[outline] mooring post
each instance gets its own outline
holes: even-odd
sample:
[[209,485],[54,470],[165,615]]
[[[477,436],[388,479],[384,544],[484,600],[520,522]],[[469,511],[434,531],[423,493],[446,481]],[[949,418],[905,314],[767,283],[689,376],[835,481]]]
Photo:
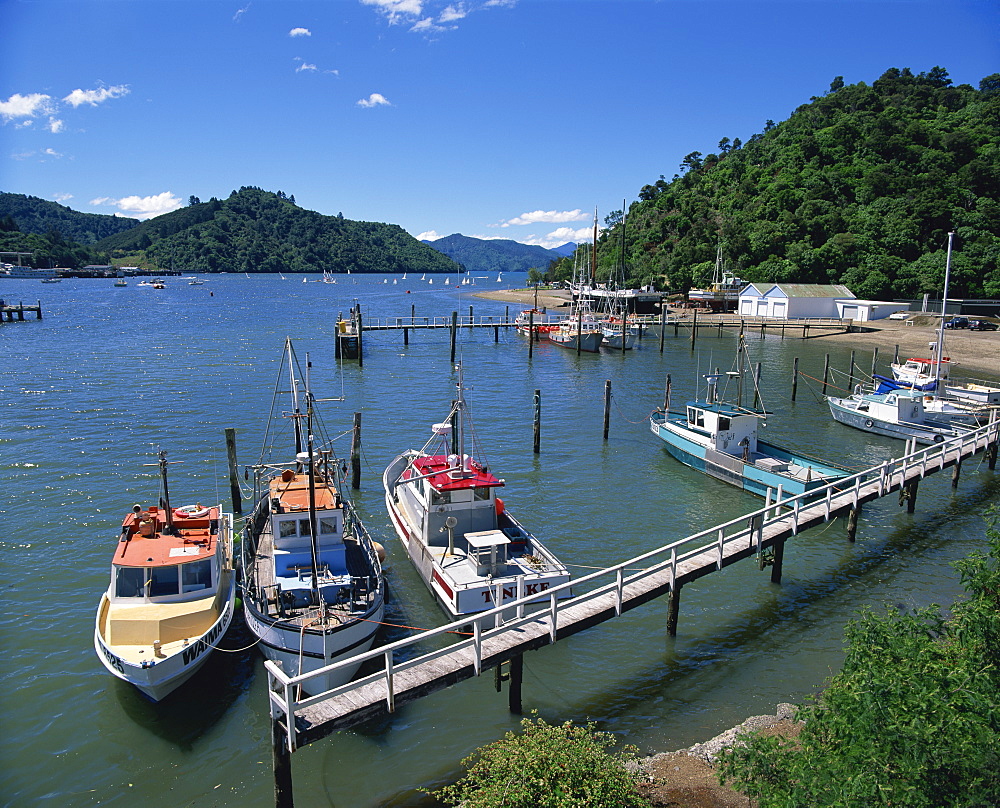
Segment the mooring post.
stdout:
[[796,401],[798,370],[798,357],[795,357],[793,361],[792,386],[791,389],[791,401]]
[[509,322],[509,303],[505,308],[505,312],[504,321],[505,324]]
[[404,342],[404,346],[408,346],[408,333],[409,329],[408,328],[404,326],[403,328]]
[[667,619],[667,632],[669,637],[676,637],[678,621],[680,596],[682,584],[675,584],[673,588],[669,591],[667,598],[667,606],[668,610]]
[[450,360],[452,365],[454,365],[456,356],[457,321],[458,316],[457,311],[453,311],[451,321],[451,343]]
[[959,483],[959,479],[961,471],[962,462],[960,457],[953,467],[951,484],[953,489],[957,489]]
[[540,454],[540,438],[541,416],[541,400],[540,389],[536,389],[534,393],[533,412],[533,454]]
[[755,387],[753,408],[757,409],[760,397],[759,392],[760,383],[762,367],[762,364],[759,362],[755,364],[754,375]]
[[529,353],[529,359],[531,359],[533,355],[533,345],[535,340],[534,331],[535,333],[534,318],[534,308],[529,311]]
[[785,539],[777,539],[773,545],[773,562],[771,570],[771,583],[780,584],[781,580],[784,545]]
[[899,359],[899,346],[897,343],[895,346],[893,363],[898,365]]
[[361,463],[360,459],[361,441],[361,412],[355,412],[354,417],[353,434],[351,448],[352,488],[356,490],[360,488]]
[[661,302],[661,313],[660,332],[659,351],[662,353],[664,349],[665,331],[666,322],[668,307]]
[[40,299],[37,303],[36,319],[41,321],[42,317],[42,312],[40,303]]
[[293,808],[293,784],[291,762],[291,754],[288,749],[285,732],[277,718],[271,717],[271,741],[274,784],[275,808]]
[[988,468],[992,471],[995,470],[996,466],[998,451],[998,442],[995,441],[988,445],[986,452],[986,456]]
[[603,434],[604,441],[607,441],[609,432],[609,426],[611,402],[611,380],[606,380],[605,384],[604,407]]
[[234,513],[238,515],[242,514],[242,499],[237,470],[237,458],[235,432],[235,428],[226,428],[225,433],[229,470],[232,504]]
[[906,498],[907,504],[907,511],[909,514],[913,514],[915,510],[915,504],[917,496],[918,484],[919,478],[915,478],[907,484],[906,488],[907,492]]
[[469,305],[469,326],[470,330],[474,328],[474,310],[473,305]]
[[670,373],[666,375],[664,398],[664,403],[663,410],[665,414],[669,412],[671,393],[671,388],[672,382]]
[[849,392],[853,390],[854,386],[853,380],[855,365],[855,352],[853,349],[851,352],[850,359],[849,380],[847,388]]
[[499,326],[498,324],[494,324],[494,331],[495,343],[499,343]]
[[691,350],[693,351],[695,346],[697,331],[697,319],[698,311],[695,307],[692,314],[692,322],[691,345]]
[[853,543],[855,541],[858,522],[862,507],[860,501],[858,504],[851,507],[849,511],[847,526],[847,534],[849,541]]
[[510,712],[516,715],[522,715],[522,690],[523,668],[523,654],[518,654],[510,660],[509,706]]
[[357,335],[358,361],[359,367],[363,367],[363,357],[364,353],[363,348],[363,331],[361,310],[360,303],[357,303],[355,307],[355,315],[354,313]]
[[879,348],[876,346],[873,350],[873,354],[871,370],[871,376],[873,380],[876,374]]
[[822,391],[822,395],[826,395],[828,379],[830,356],[829,354],[825,354],[825,361],[823,379]]

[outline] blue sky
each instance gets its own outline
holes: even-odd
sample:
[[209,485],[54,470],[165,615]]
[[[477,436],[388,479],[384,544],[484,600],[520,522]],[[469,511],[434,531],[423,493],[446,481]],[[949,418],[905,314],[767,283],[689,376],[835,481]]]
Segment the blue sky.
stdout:
[[0,0],[0,189],[61,202],[78,211],[148,217],[185,205],[192,194],[206,201],[247,185],[292,194],[301,207],[354,219],[395,223],[422,239],[457,233],[553,246],[588,236],[595,207],[601,219],[662,174],[670,178],[690,151],[714,152],[721,137],[746,139],[828,89],[833,78],[870,83],[890,67],[909,67],[916,73],[941,65],[958,85],[1000,71],[1000,2],[952,0],[742,0],[234,0]]

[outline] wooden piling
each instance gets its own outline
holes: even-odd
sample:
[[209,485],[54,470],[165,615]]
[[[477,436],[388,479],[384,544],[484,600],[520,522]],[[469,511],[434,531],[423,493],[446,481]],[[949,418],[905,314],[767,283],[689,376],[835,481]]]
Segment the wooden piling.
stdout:
[[663,411],[665,413],[669,412],[671,393],[671,388],[672,382],[670,373],[666,375]]
[[849,392],[853,390],[854,386],[853,379],[854,379],[855,359],[855,350],[851,350],[850,359],[849,378],[847,388]]
[[577,326],[578,330],[577,337],[577,347],[576,352],[579,357],[582,351],[582,323],[583,317],[582,310],[578,312],[578,319]]
[[680,594],[682,587],[680,584],[675,584],[668,593],[667,598],[667,632],[669,637],[676,637],[679,613]]
[[660,332],[659,351],[662,353],[664,349],[665,331],[667,314],[668,308],[665,304],[661,304]]
[[998,442],[993,442],[987,447],[986,454],[987,463],[989,471],[994,471],[996,467],[998,451]]
[[876,346],[873,350],[872,364],[871,369],[871,376],[873,380],[876,374],[877,368],[877,364],[879,348]]
[[534,312],[534,308],[529,311],[529,317],[528,321],[529,325],[529,359],[531,359],[533,355],[533,347],[535,339]]
[[452,315],[450,333],[451,348],[450,353],[450,360],[452,365],[455,365],[456,353],[457,327],[457,317],[458,319],[457,311],[453,311]]
[[918,484],[918,480],[914,479],[905,486],[906,494],[907,513],[913,514],[915,510],[915,504],[917,496]]
[[823,379],[822,390],[822,395],[826,395],[827,389],[830,359],[830,355],[826,353],[825,358]]
[[469,328],[472,329],[474,324],[474,310],[473,305],[469,305]]
[[540,454],[540,439],[541,417],[541,400],[540,389],[536,389],[534,393],[533,412],[533,454]]
[[951,484],[953,489],[957,489],[959,481],[961,470],[962,461],[959,459],[955,464],[952,469],[952,477]]
[[609,427],[611,403],[611,380],[606,380],[605,384],[604,407],[603,434],[603,440],[607,442],[609,431]]
[[356,490],[360,488],[361,462],[360,458],[361,438],[361,412],[354,412],[354,420],[352,442],[351,446],[352,488]]
[[509,707],[509,711],[516,715],[522,715],[522,691],[523,669],[523,654],[518,654],[510,659]]
[[230,479],[231,495],[233,511],[237,515],[242,514],[242,499],[237,470],[237,458],[235,432],[235,428],[226,428],[225,433]]
[[695,347],[696,338],[697,332],[697,318],[698,310],[694,308],[692,316],[691,350],[693,351]]
[[362,317],[360,303],[357,303],[354,308],[354,314],[357,337],[358,359],[358,363],[359,367],[363,367],[363,357],[364,355]]
[[895,344],[893,364],[898,364],[899,360],[899,344]]
[[293,808],[293,784],[291,762],[291,754],[288,749],[285,731],[278,720],[272,716],[271,723],[271,739],[274,786],[275,808]]
[[773,545],[773,563],[771,569],[771,583],[780,584],[782,573],[783,555],[785,539],[777,539]]
[[762,364],[759,362],[755,364],[754,375],[754,394],[753,409],[756,410],[760,401],[760,396],[759,392],[762,368]]
[[850,508],[848,517],[847,528],[847,534],[849,541],[853,543],[855,541],[858,522],[862,507],[860,502],[858,504]]
[[792,383],[791,392],[791,401],[795,402],[796,398],[798,373],[798,357],[795,357],[793,361]]

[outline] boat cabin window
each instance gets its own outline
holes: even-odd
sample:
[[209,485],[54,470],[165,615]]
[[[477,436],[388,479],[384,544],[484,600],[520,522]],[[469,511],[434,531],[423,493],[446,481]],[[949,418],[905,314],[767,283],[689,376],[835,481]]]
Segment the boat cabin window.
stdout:
[[[307,538],[311,535],[310,530],[310,520],[306,518],[293,519],[281,520],[278,524],[279,538],[292,538],[297,536]],[[317,521],[319,535],[337,535],[338,520],[334,517],[320,517]]]
[[730,431],[731,427],[731,420],[729,416],[718,415],[718,431]]
[[186,564],[180,566],[181,578],[181,588],[184,593],[210,588],[212,583],[211,564],[211,559],[206,558],[198,561]]
[[451,504],[451,496],[449,491],[439,491],[431,486],[430,489],[430,497],[431,505],[446,504]]
[[704,415],[704,411],[700,409],[688,407],[688,421],[690,425],[702,428],[705,426]]
[[155,597],[171,595],[175,595],[179,593],[179,588],[178,571],[177,566],[150,568],[149,597]]
[[127,598],[144,596],[145,582],[145,569],[133,567],[116,567],[115,584],[115,597]]
[[490,493],[491,491],[490,487],[484,486],[474,488],[474,501],[488,501],[491,497]]

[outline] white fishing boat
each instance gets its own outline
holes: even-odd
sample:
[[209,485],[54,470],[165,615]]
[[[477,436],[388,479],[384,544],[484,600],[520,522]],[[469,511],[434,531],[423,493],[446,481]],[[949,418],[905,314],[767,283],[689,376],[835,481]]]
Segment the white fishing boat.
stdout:
[[124,277],[120,277],[115,280],[113,287],[120,288],[127,287],[128,285],[126,280]]
[[[475,446],[472,455],[465,453],[465,440],[475,438],[459,365],[456,399],[444,422],[432,425],[432,436],[421,449],[405,451],[393,460],[383,474],[386,505],[392,523],[415,569],[451,619],[485,610],[517,598],[538,595],[537,602],[548,602],[547,590],[570,580],[567,568],[540,541],[509,513],[497,492],[505,483],[491,472]],[[568,589],[559,596],[569,596]]]
[[547,332],[547,337],[549,341],[561,347],[586,352],[598,353],[604,338],[604,332],[601,324],[588,317],[578,318],[572,317],[559,322],[556,327]]
[[872,433],[906,440],[914,438],[921,444],[938,443],[957,436],[969,429],[948,419],[929,417],[925,409],[924,395],[921,391],[901,389],[890,393],[868,393],[858,392],[846,397],[828,397],[827,401],[833,417],[838,422]]
[[200,504],[171,510],[167,485],[165,452],[159,452],[160,504],[143,509],[139,504],[125,517],[112,560],[110,587],[101,597],[95,624],[94,642],[98,657],[111,674],[134,685],[151,700],[160,701],[189,679],[204,663],[230,626],[235,605],[236,579],[233,561],[232,514],[224,513],[221,505],[203,508]]
[[[278,382],[291,396],[290,410],[277,410],[277,392],[260,462],[253,468],[256,505],[246,523],[242,545],[242,595],[247,626],[258,639],[258,646],[266,657],[277,662],[288,675],[310,672],[370,649],[383,618],[385,589],[378,546],[369,535],[338,481],[339,464],[317,414],[307,376],[304,383],[290,340],[286,339]],[[271,422],[284,418],[291,422],[295,449],[285,462],[271,462],[269,456],[273,442]],[[313,678],[303,690],[313,695],[348,682],[356,671],[356,666]]]

